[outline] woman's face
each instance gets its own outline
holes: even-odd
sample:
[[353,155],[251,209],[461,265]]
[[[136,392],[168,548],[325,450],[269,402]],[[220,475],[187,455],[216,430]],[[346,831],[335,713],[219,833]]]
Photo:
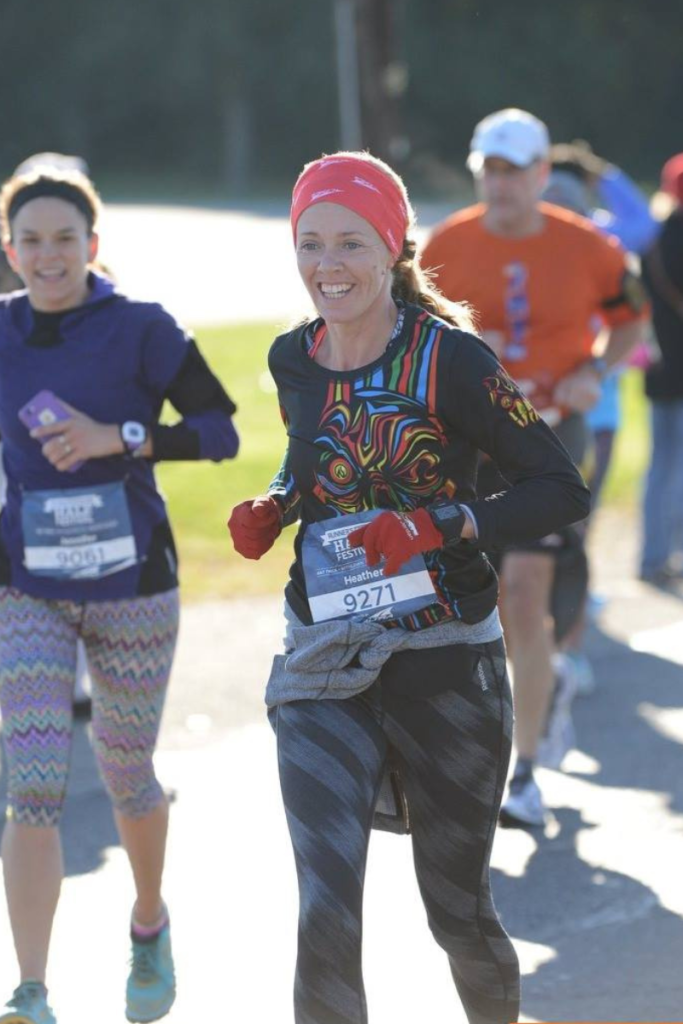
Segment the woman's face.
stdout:
[[335,203],[320,203],[309,207],[302,213],[297,225],[296,251],[299,273],[319,313],[328,325],[355,322],[390,301],[392,280],[391,274],[394,258],[374,227],[357,213]]
[[81,305],[87,295],[87,265],[96,257],[98,241],[97,236],[89,233],[85,216],[75,205],[58,197],[39,197],[28,202],[20,208],[11,224],[12,238],[6,249],[10,263],[25,283],[33,307],[44,312],[57,312]]

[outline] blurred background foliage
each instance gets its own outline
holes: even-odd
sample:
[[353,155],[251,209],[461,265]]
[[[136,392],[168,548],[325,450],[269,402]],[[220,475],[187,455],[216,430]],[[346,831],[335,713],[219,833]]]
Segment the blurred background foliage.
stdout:
[[[86,155],[97,181],[110,194],[205,199],[261,196],[287,186],[304,161],[339,145],[334,0],[118,0],[114,5],[82,0],[0,0],[0,170],[7,174],[28,153],[49,148]],[[434,193],[451,187],[447,169],[462,169],[473,124],[491,110],[511,104],[529,108],[548,123],[554,139],[588,138],[598,152],[653,186],[663,160],[682,147],[676,135],[683,92],[683,4],[678,0],[515,0],[353,0],[360,31],[363,81],[363,142],[401,166],[412,184]]]

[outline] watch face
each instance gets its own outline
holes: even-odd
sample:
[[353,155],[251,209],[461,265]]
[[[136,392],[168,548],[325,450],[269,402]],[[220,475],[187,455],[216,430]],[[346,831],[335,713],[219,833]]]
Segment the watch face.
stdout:
[[144,426],[136,422],[130,421],[123,424],[121,430],[123,439],[126,445],[137,446],[143,444],[146,438],[146,431]]

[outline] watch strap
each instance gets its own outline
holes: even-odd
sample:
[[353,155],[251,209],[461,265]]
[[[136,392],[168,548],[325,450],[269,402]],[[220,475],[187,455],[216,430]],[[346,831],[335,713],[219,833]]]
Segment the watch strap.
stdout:
[[[127,421],[119,426],[119,431],[124,449],[124,455],[131,458],[139,457],[141,450],[145,443],[149,435],[148,429],[142,424],[132,421]],[[131,425],[139,429],[139,436],[136,438],[132,438],[129,431],[125,429]]]
[[446,543],[455,543],[460,541],[466,518],[466,514],[462,506],[455,502],[444,499],[436,502],[428,506],[427,510],[434,524],[442,534]]

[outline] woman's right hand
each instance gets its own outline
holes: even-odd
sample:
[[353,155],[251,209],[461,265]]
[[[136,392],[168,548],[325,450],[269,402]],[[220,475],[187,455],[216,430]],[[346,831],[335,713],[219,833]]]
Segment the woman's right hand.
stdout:
[[51,424],[36,427],[30,431],[30,436],[41,443],[43,456],[60,472],[68,471],[90,459],[101,458],[123,453],[124,447],[118,425],[98,422],[60,399],[60,403],[70,415],[69,419],[59,420]]
[[235,550],[245,558],[257,560],[271,548],[282,530],[282,508],[275,498],[268,496],[260,496],[241,503],[234,508],[227,525],[230,532]]

